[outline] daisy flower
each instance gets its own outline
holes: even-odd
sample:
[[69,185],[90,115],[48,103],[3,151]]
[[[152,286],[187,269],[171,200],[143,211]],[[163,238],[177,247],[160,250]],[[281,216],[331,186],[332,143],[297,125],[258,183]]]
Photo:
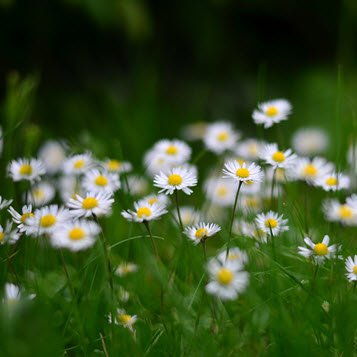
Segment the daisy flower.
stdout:
[[251,194],[247,194],[244,192],[239,198],[239,206],[243,212],[247,214],[252,213],[256,213],[261,210],[263,206],[263,202],[262,198],[257,195]]
[[162,172],[158,175],[155,176],[154,181],[154,186],[161,188],[160,193],[165,191],[165,194],[173,194],[175,190],[182,190],[185,194],[190,195],[193,191],[189,187],[197,186],[197,176],[193,172],[192,168],[182,167],[177,167],[170,170],[167,174]]
[[203,122],[197,122],[195,123],[189,124],[183,127],[182,131],[182,135],[186,140],[191,141],[202,140],[205,134],[207,126],[207,123]]
[[61,226],[69,221],[71,217],[68,209],[57,205],[50,205],[35,210],[33,216],[29,216],[26,222],[29,227],[29,232],[33,235],[49,234],[53,232],[57,228]]
[[4,229],[0,224],[0,244],[9,243],[9,244],[13,244],[20,238],[20,234],[16,231],[18,230],[12,230],[12,222],[7,220],[6,225]]
[[164,155],[155,151],[151,149],[144,156],[144,166],[146,170],[146,172],[150,177],[154,177],[154,176],[162,171],[164,172],[169,170],[172,166],[171,164]]
[[214,258],[209,261],[207,268],[211,280],[206,286],[206,292],[210,294],[214,295],[223,300],[232,300],[237,298],[238,294],[242,293],[246,288],[248,284],[249,274],[244,271],[239,271],[239,265],[233,264],[230,262],[222,264],[218,260]]
[[112,194],[108,193],[98,192],[89,192],[83,197],[76,194],[76,198],[72,198],[68,201],[67,205],[70,210],[70,214],[75,218],[95,216],[99,217],[102,216],[109,216],[112,212],[111,208],[114,201]]
[[335,199],[331,200],[325,200],[323,203],[323,210],[325,217],[328,221],[336,222],[340,222],[345,225],[353,226],[357,225],[357,207],[352,205],[354,204],[349,199],[345,204],[341,204],[338,200]]
[[131,171],[132,171],[132,164],[129,162],[125,161],[121,161],[114,159],[106,159],[101,165],[110,173],[119,173],[117,174],[127,173]]
[[281,121],[286,120],[291,113],[292,109],[290,102],[284,99],[277,99],[258,104],[258,109],[254,110],[252,116],[255,124],[263,124],[264,128],[268,128]]
[[[149,188],[149,185],[147,180],[143,177],[136,175],[129,175],[128,177],[127,175],[127,180],[130,192],[130,194],[136,196],[140,196],[144,195],[148,192]],[[123,190],[128,193],[127,189],[127,185],[123,185]]]
[[353,281],[357,281],[357,255],[354,255],[353,259],[350,255],[345,261],[345,267],[347,272],[346,275],[347,279],[351,282]]
[[216,123],[209,124],[206,130],[203,140],[205,145],[207,149],[217,154],[220,154],[227,150],[232,150],[240,136],[240,134],[234,130],[231,123],[227,122],[214,122]]
[[102,172],[96,169],[93,169],[86,173],[83,179],[82,185],[86,191],[95,192],[113,193],[119,189],[120,187],[119,174],[115,173]]
[[239,220],[234,222],[234,232],[239,235],[239,234],[256,240],[260,243],[267,243],[268,239],[268,235],[266,231],[259,228],[256,223],[248,222],[243,220]]
[[32,181],[39,180],[41,175],[45,175],[45,169],[42,161],[36,159],[30,158],[32,159],[27,159],[19,158],[21,159],[11,161],[8,167],[8,173],[11,178],[15,181],[19,181],[24,180]]
[[13,222],[17,225],[19,232],[24,233],[27,235],[30,235],[32,231],[31,227],[28,223],[29,218],[35,216],[32,212],[32,205],[26,205],[22,207],[22,209],[21,213],[19,213],[12,207],[9,208],[8,211],[12,217]]
[[241,157],[246,160],[251,160],[251,161],[260,159],[259,158],[259,153],[266,143],[259,141],[256,139],[247,139],[239,142],[236,147],[235,152],[239,157]]
[[350,181],[349,177],[341,173],[338,173],[335,172],[324,175],[316,181],[316,185],[322,188],[326,191],[335,191],[344,189],[348,189],[350,185]]
[[148,204],[146,200],[141,200],[134,203],[134,211],[130,210],[125,210],[121,213],[123,217],[129,221],[137,222],[141,222],[155,220],[159,219],[163,214],[167,213],[166,207],[158,202],[152,204],[152,205]]
[[235,182],[232,180],[228,180],[217,177],[211,177],[206,181],[204,186],[207,197],[211,202],[219,206],[224,207],[233,206],[234,202],[234,198],[236,193],[237,188]]
[[73,251],[77,251],[86,249],[93,245],[96,241],[96,237],[100,232],[101,230],[98,224],[94,222],[88,221],[84,219],[80,219],[72,222],[68,222],[55,229],[50,236],[52,245],[57,248],[67,248]]
[[226,255],[226,251],[222,251],[217,257],[217,259],[222,265],[227,264],[235,266],[237,270],[242,270],[245,265],[248,261],[248,257],[247,253],[243,251],[236,247],[234,247],[230,249],[228,256]]
[[298,253],[303,256],[307,258],[312,258],[315,264],[321,265],[326,259],[330,259],[334,257],[338,249],[336,245],[329,246],[330,239],[328,235],[325,235],[321,243],[313,243],[310,238],[306,237],[304,241],[308,248],[304,247],[298,247]]
[[170,203],[170,201],[166,195],[162,194],[152,194],[142,198],[142,201],[146,201],[148,203],[146,204],[152,205],[155,203],[159,203],[166,206]]
[[61,176],[58,181],[58,189],[61,200],[65,203],[71,198],[75,198],[77,194],[79,195],[83,195],[84,193],[80,183],[79,180],[77,180],[76,176],[66,175],[65,176]]
[[126,276],[128,274],[134,273],[138,271],[138,267],[136,264],[129,262],[124,262],[120,264],[115,271],[115,274],[119,276],[120,277]]
[[285,169],[293,166],[297,157],[296,155],[292,153],[291,149],[284,151],[279,151],[277,144],[273,143],[274,144],[268,144],[261,150],[260,155],[261,158],[275,169],[277,168],[281,168]]
[[[180,214],[183,226],[193,225],[198,224],[198,223],[200,219],[200,212],[189,206],[180,206],[179,211],[180,209]],[[179,218],[176,210],[175,212],[174,210],[173,215],[177,223],[179,220]]]
[[275,236],[284,231],[288,231],[289,227],[287,225],[288,220],[287,219],[283,219],[283,215],[278,216],[278,213],[271,211],[267,212],[269,213],[264,213],[258,214],[255,220],[256,224],[257,224],[257,228],[265,232],[269,235],[271,235]]
[[7,283],[5,284],[4,301],[8,303],[13,303],[19,301],[21,297],[20,290],[18,286],[14,284],[10,283]]
[[236,161],[230,161],[224,164],[225,168],[223,171],[224,175],[223,178],[231,178],[238,182],[251,183],[258,182],[262,181],[263,175],[262,171],[260,166],[252,163],[248,165],[244,162],[241,164]]
[[64,160],[63,165],[63,172],[68,175],[79,175],[85,173],[88,169],[92,165],[93,161],[90,153],[86,153],[84,154],[78,154],[68,158]]
[[44,143],[39,150],[38,155],[43,163],[47,173],[54,174],[60,171],[66,156],[63,144],[57,141],[49,140]]
[[[115,317],[114,318],[114,323],[118,325],[122,325],[123,327],[128,328],[133,334],[134,330],[134,325],[137,320],[137,315],[130,315],[125,312],[125,310],[121,309],[117,309],[117,313]],[[111,323],[113,322],[111,316],[109,316],[109,322]]]
[[195,245],[196,245],[204,241],[209,237],[213,236],[214,235],[222,229],[219,225],[212,223],[206,223],[200,222],[202,223],[199,223],[195,226],[190,226],[185,228],[184,233],[188,238],[192,240]]
[[159,155],[162,155],[166,160],[169,163],[176,166],[184,163],[190,160],[191,154],[191,148],[184,142],[179,140],[173,139],[175,140],[169,140],[165,139],[161,140],[154,145],[153,150],[155,152]]
[[44,181],[41,181],[31,188],[32,189],[25,194],[25,200],[27,197],[27,203],[31,204],[37,207],[40,206],[47,204],[52,201],[52,200],[55,196],[55,189],[53,185],[48,182]]
[[0,196],[0,210],[1,210],[10,206],[13,201],[12,199],[8,200],[5,199]]
[[320,128],[309,127],[305,127],[300,129],[295,132],[292,138],[292,147],[299,155],[310,156],[323,153],[327,149],[329,144],[329,140],[328,136],[326,132]]

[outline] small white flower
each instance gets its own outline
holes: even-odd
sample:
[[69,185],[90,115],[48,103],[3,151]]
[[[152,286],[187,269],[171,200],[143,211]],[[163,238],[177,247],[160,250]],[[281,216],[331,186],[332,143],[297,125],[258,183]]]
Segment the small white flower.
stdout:
[[203,140],[207,149],[217,154],[220,154],[227,150],[232,150],[240,136],[240,134],[234,130],[231,123],[227,122],[214,122],[216,123],[209,124],[206,130]]
[[[148,192],[149,186],[148,182],[144,177],[136,175],[130,175],[128,176],[127,177],[127,181],[129,188],[130,194],[136,196],[140,196],[144,195]],[[123,190],[128,193],[126,184],[123,185]]]
[[224,175],[223,178],[229,178],[233,179],[237,182],[251,183],[258,182],[262,181],[263,177],[263,174],[259,165],[252,163],[248,165],[244,162],[241,164],[236,161],[230,161],[224,164],[225,168],[223,171]]
[[94,222],[88,221],[84,219],[80,219],[72,222],[68,222],[60,226],[54,230],[50,236],[52,245],[57,248],[67,248],[73,251],[77,251],[86,249],[93,245],[96,241],[96,237],[100,232],[101,230],[98,224]]
[[[114,318],[114,323],[118,325],[122,325],[123,327],[128,328],[133,334],[134,332],[134,325],[137,320],[137,315],[130,315],[126,313],[123,309],[117,309],[117,313],[115,317]],[[111,317],[109,314],[109,322],[111,323],[113,322]]]
[[263,206],[263,201],[261,197],[255,194],[245,194],[245,191],[239,198],[239,206],[243,212],[247,214],[260,212]]
[[353,203],[350,198],[345,204],[341,204],[338,200],[335,199],[331,200],[325,200],[323,203],[323,210],[325,217],[328,221],[336,222],[340,222],[346,225],[353,226],[357,225],[357,206],[353,206]]
[[61,176],[58,181],[58,190],[62,201],[65,203],[71,198],[75,198],[78,193],[78,195],[82,195],[86,192],[83,192],[83,188],[81,187],[80,180],[78,180],[76,176],[68,175],[64,175],[66,176]]
[[191,154],[191,148],[184,142],[179,140],[173,139],[175,140],[169,140],[165,139],[161,140],[154,145],[153,149],[158,155],[162,155],[168,163],[176,166],[185,163],[190,160]]
[[78,154],[68,158],[63,162],[63,172],[68,175],[79,175],[84,173],[92,166],[93,162],[92,158],[90,153],[87,153],[83,154]]
[[185,139],[189,141],[202,140],[205,134],[207,126],[207,123],[203,122],[197,122],[191,124],[185,125],[182,129],[182,135]]
[[138,267],[136,264],[129,262],[124,262],[120,264],[115,271],[115,274],[119,276],[120,277],[126,276],[128,274],[134,273],[138,271]]
[[11,178],[15,181],[19,181],[24,180],[32,181],[39,180],[41,175],[45,175],[45,169],[42,161],[33,158],[29,159],[24,159],[12,160],[8,167],[8,173]]
[[156,202],[152,204],[148,204],[146,200],[141,200],[134,203],[134,211],[130,210],[122,211],[122,216],[129,221],[140,222],[155,220],[159,219],[163,215],[167,212],[166,207],[160,203]]
[[189,187],[197,186],[197,178],[192,169],[185,167],[177,167],[170,170],[167,174],[162,172],[158,175],[155,176],[154,181],[154,186],[161,188],[160,193],[164,192],[167,194],[173,194],[175,190],[182,190],[185,194],[190,195],[193,191]]
[[12,199],[8,200],[5,199],[0,196],[0,210],[1,210],[10,206],[13,201]]
[[304,247],[298,247],[298,253],[303,256],[307,258],[312,258],[315,264],[321,264],[326,260],[324,259],[329,259],[334,258],[338,248],[336,245],[329,246],[330,239],[328,235],[325,235],[321,243],[313,243],[310,238],[306,237],[304,241],[308,248]]
[[121,161],[114,159],[108,159],[101,163],[101,164],[105,169],[106,170],[111,173],[116,173],[120,174],[127,173],[131,171],[132,171],[132,164],[129,162],[125,161]]
[[18,230],[22,233],[26,233],[24,234],[29,235],[32,233],[32,229],[30,225],[28,225],[28,219],[34,215],[32,212],[32,205],[26,205],[22,207],[22,210],[21,214],[19,213],[12,207],[9,208],[8,211],[12,217],[13,222],[18,225],[17,226]]
[[110,193],[103,193],[101,192],[97,193],[93,192],[89,192],[83,197],[77,194],[75,199],[71,198],[66,205],[69,207],[71,215],[76,218],[84,217],[97,216],[97,217],[104,216],[109,216],[112,212],[111,208],[114,201]]
[[172,166],[172,165],[162,153],[158,153],[158,152],[151,149],[144,156],[144,166],[146,170],[146,172],[150,177],[154,177],[154,176],[162,171],[164,172],[169,170]]
[[242,270],[248,261],[248,257],[247,253],[243,251],[236,247],[232,247],[229,251],[228,255],[227,257],[226,251],[222,251],[217,257],[217,259],[222,265],[225,264],[232,266],[231,265],[235,266],[237,270]]
[[264,213],[258,214],[255,220],[256,224],[257,224],[257,228],[265,232],[269,235],[277,236],[280,232],[286,231],[290,228],[287,225],[288,220],[287,219],[283,219],[283,215],[278,216],[278,213],[271,211],[267,212],[269,213]]
[[21,296],[19,287],[17,285],[10,283],[6,283],[5,286],[5,291],[4,298],[5,302],[10,303],[16,302],[20,300]]
[[[200,212],[189,206],[180,206],[180,213],[181,219],[183,226],[194,225],[198,223],[200,219]],[[179,218],[176,209],[173,213],[174,219],[178,222],[179,222]]]
[[206,182],[204,186],[206,191],[207,197],[210,200],[215,204],[222,207],[226,207],[233,206],[236,192],[237,191],[237,187],[236,183],[232,180],[228,180],[217,177],[210,177]]
[[27,198],[27,203],[31,204],[37,207],[45,205],[51,202],[52,200],[55,196],[55,189],[53,185],[48,182],[44,181],[41,181],[32,187],[30,191],[29,191],[25,194],[25,198]]
[[222,229],[219,225],[212,223],[205,223],[201,222],[194,226],[187,227],[185,228],[184,233],[188,238],[192,240],[195,245],[196,245],[204,241],[209,237],[213,236],[214,235]]
[[268,128],[281,121],[286,120],[291,113],[292,109],[290,102],[284,99],[277,99],[269,101],[258,104],[258,109],[254,110],[252,116],[255,124],[263,124],[264,128]]
[[292,140],[292,147],[299,155],[310,156],[323,153],[327,148],[329,143],[329,139],[327,133],[320,128],[306,127],[298,130],[294,133]]
[[238,156],[245,160],[249,160],[251,161],[258,160],[259,158],[259,154],[262,149],[266,143],[259,141],[256,139],[247,139],[239,142],[236,147],[235,152]]
[[210,260],[207,267],[210,277],[211,281],[206,285],[206,292],[210,294],[214,295],[223,300],[232,300],[237,298],[238,294],[242,293],[246,288],[248,284],[249,274],[244,271],[239,271],[239,266],[230,262],[222,264],[215,258]]
[[148,203],[146,204],[152,205],[155,203],[160,203],[160,204],[165,206],[169,205],[170,201],[166,195],[164,194],[152,194],[142,198],[141,201],[145,201]]
[[91,191],[92,192],[96,192],[113,193],[119,189],[120,187],[119,175],[116,173],[102,172],[96,169],[93,169],[88,172],[84,176],[82,185],[87,192]]
[[353,281],[357,281],[357,255],[354,255],[353,259],[350,255],[345,261],[345,267],[347,272],[346,275],[347,279],[351,282]]
[[20,234],[15,230],[12,229],[12,222],[7,220],[6,225],[4,229],[0,224],[0,244],[9,243],[9,244],[13,244],[20,238]]
[[45,167],[47,173],[54,174],[60,171],[62,167],[64,161],[66,157],[65,152],[63,145],[57,141],[49,140],[44,143],[41,147],[38,154],[39,158],[41,159]]
[[257,242],[262,243],[267,243],[268,241],[268,235],[266,231],[259,228],[256,223],[249,222],[241,220],[237,221],[235,221],[233,227],[235,233],[238,234],[257,240]]
[[291,149],[289,149],[285,151],[280,151],[278,148],[277,144],[273,143],[274,144],[268,144],[264,147],[260,153],[260,156],[263,160],[274,168],[283,168],[285,169],[290,167],[294,165],[296,159],[296,155],[292,153]]
[[324,175],[316,181],[316,185],[322,188],[326,191],[335,191],[344,189],[348,189],[350,185],[350,181],[349,177],[341,173],[340,173],[333,172],[328,174]]

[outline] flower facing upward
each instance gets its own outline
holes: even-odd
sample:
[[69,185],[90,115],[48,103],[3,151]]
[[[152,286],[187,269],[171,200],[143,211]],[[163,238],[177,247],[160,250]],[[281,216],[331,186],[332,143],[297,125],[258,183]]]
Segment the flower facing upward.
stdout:
[[247,139],[243,141],[238,142],[235,152],[239,157],[241,157],[246,160],[258,160],[259,158],[259,153],[264,146],[265,145],[267,145],[263,142],[255,139]]
[[229,250],[229,253],[227,257],[226,252],[227,251],[223,251],[217,256],[217,260],[223,265],[225,264],[229,265],[233,265],[236,269],[242,270],[245,265],[248,261],[248,257],[247,253],[243,251],[236,247],[234,247]]
[[316,181],[316,185],[323,188],[326,191],[335,191],[344,189],[348,189],[350,185],[350,181],[349,177],[341,173],[333,172],[328,174],[324,175]]
[[357,225],[357,207],[353,206],[348,198],[345,203],[341,204],[338,200],[334,199],[332,200],[327,200],[323,202],[323,211],[325,215],[325,218],[329,221],[335,222],[339,222],[345,225],[353,226]]
[[204,241],[209,237],[213,236],[214,235],[221,230],[220,226],[216,224],[212,223],[205,223],[201,222],[194,226],[190,226],[185,228],[184,233],[188,238],[192,240],[195,245],[196,245]]
[[270,165],[274,168],[282,168],[284,169],[292,167],[295,163],[297,156],[292,153],[291,149],[284,151],[279,150],[278,145],[274,143],[272,144],[268,144],[261,150],[260,155],[261,159],[263,159],[266,163]]
[[116,315],[113,320],[110,315],[109,318],[109,322],[111,323],[113,322],[118,325],[122,325],[123,327],[128,328],[133,334],[134,332],[134,325],[137,320],[137,315],[130,315],[126,313],[123,309],[117,309],[117,311]]
[[132,164],[129,162],[125,161],[121,161],[114,159],[108,159],[101,163],[101,164],[104,168],[106,170],[110,173],[116,173],[120,174],[130,172],[132,169]]
[[83,179],[83,185],[84,189],[88,192],[98,192],[113,193],[120,188],[120,184],[119,177],[118,173],[110,173],[105,171],[101,171],[94,169],[86,173]]
[[258,215],[257,216],[255,220],[256,224],[257,224],[257,228],[269,235],[277,236],[280,232],[286,231],[290,228],[287,225],[288,220],[287,219],[283,219],[283,215],[278,216],[278,213],[271,211],[267,212],[269,213],[262,213]]
[[351,256],[346,259],[345,262],[345,267],[347,272],[346,275],[347,279],[351,282],[353,281],[357,281],[357,255],[354,255],[353,259]]
[[252,116],[255,124],[263,124],[264,128],[268,128],[281,121],[287,120],[288,116],[291,112],[292,108],[290,102],[284,99],[277,99],[258,104],[258,109],[254,110]]
[[155,220],[159,219],[163,214],[167,213],[166,206],[158,202],[153,203],[152,205],[148,204],[146,200],[141,200],[134,203],[134,211],[130,210],[125,210],[121,213],[123,217],[129,221],[140,222]]
[[303,155],[310,156],[323,153],[327,148],[329,143],[329,139],[326,132],[320,128],[305,127],[296,131],[293,136],[292,141],[292,147],[299,155]]
[[174,139],[174,140],[163,139],[158,142],[154,145],[153,150],[159,155],[163,156],[168,163],[174,165],[180,165],[185,163],[190,160],[191,154],[191,149],[184,141]]
[[70,175],[79,175],[85,173],[92,164],[92,158],[90,153],[87,153],[83,154],[78,154],[66,159],[63,163],[63,170],[65,174]]
[[160,172],[160,174],[155,176],[154,181],[154,186],[161,188],[160,193],[164,192],[167,194],[173,194],[175,190],[182,190],[185,194],[190,195],[193,191],[189,187],[197,186],[197,177],[194,172],[193,168],[183,167],[177,167],[172,169],[167,173]]
[[304,241],[308,248],[304,247],[298,247],[299,252],[298,253],[303,256],[307,258],[312,258],[315,264],[322,264],[326,259],[330,259],[334,257],[338,249],[336,245],[329,246],[330,237],[326,234],[321,242],[316,244],[312,242],[310,238],[306,237]]
[[27,203],[31,204],[37,207],[45,205],[51,202],[51,201],[55,196],[55,189],[53,185],[46,181],[41,181],[32,187],[30,191],[29,191],[25,194],[25,198],[27,198]]
[[42,161],[35,159],[17,159],[19,160],[14,160],[9,164],[8,169],[8,173],[11,178],[15,181],[19,181],[24,180],[32,181],[39,180],[41,175],[45,175],[45,169]]
[[253,163],[248,165],[244,162],[241,164],[236,161],[230,161],[225,164],[225,169],[222,170],[224,174],[223,178],[229,178],[233,179],[238,182],[242,182],[250,184],[251,183],[258,182],[262,181],[263,175],[262,171],[260,166]]
[[63,163],[65,159],[65,154],[64,145],[57,141],[49,140],[44,143],[41,147],[38,153],[39,158],[41,159],[45,167],[47,173],[54,174],[60,171]]

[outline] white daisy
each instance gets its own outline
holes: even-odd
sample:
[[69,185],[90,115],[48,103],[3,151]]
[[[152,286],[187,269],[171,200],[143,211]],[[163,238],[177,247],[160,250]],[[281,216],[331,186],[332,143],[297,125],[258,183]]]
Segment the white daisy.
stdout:
[[0,244],[8,243],[10,244],[14,244],[20,238],[20,234],[15,230],[12,229],[12,222],[7,220],[6,225],[4,229],[0,224]]
[[275,169],[276,168],[283,168],[285,169],[290,167],[293,166],[297,157],[296,155],[292,153],[291,149],[289,149],[285,151],[280,151],[278,148],[277,144],[273,143],[274,144],[268,144],[264,147],[260,153],[260,158],[270,165]]
[[123,217],[129,221],[140,222],[155,220],[159,219],[163,215],[167,213],[166,206],[158,202],[152,204],[148,204],[146,200],[141,200],[134,203],[134,211],[130,210],[125,210],[121,213]]
[[80,183],[80,179],[79,181],[76,176],[68,175],[64,175],[66,176],[61,176],[58,181],[58,190],[62,201],[65,203],[71,198],[75,198],[77,194],[81,196],[85,193],[82,188]]
[[119,264],[116,270],[115,269],[115,274],[119,276],[120,277],[126,276],[128,274],[134,273],[138,271],[139,267],[135,264],[130,262],[124,262],[120,264]]
[[97,223],[85,220],[86,219],[80,219],[72,222],[68,222],[55,229],[50,236],[52,245],[57,248],[67,248],[73,251],[77,251],[86,249],[93,245],[96,241],[96,237],[101,231],[100,227]]
[[353,259],[350,255],[345,261],[345,266],[347,273],[345,274],[347,278],[350,282],[355,281],[357,281],[357,255],[354,255]]
[[230,248],[228,256],[226,255],[226,251],[222,251],[217,257],[217,259],[222,265],[224,264],[236,266],[237,271],[238,270],[242,270],[248,261],[248,257],[247,253],[243,251],[236,247],[231,247],[233,248]]
[[55,196],[55,189],[53,185],[46,181],[41,181],[32,187],[30,191],[29,191],[25,194],[25,198],[27,198],[27,203],[31,204],[37,207],[45,205],[52,201],[52,200]]
[[329,144],[329,140],[328,136],[326,132],[320,128],[309,127],[305,127],[300,129],[295,132],[292,138],[292,147],[299,155],[310,156],[323,153],[327,148]]
[[63,172],[68,175],[79,175],[84,173],[92,166],[93,162],[92,158],[90,153],[86,153],[84,154],[80,154],[74,155],[66,159],[63,163]]
[[165,191],[165,194],[173,194],[175,190],[182,190],[185,194],[190,195],[193,191],[189,187],[197,186],[197,178],[192,169],[184,167],[177,167],[170,170],[167,174],[162,172],[158,175],[155,176],[154,181],[154,186],[161,188],[160,193]]
[[85,174],[82,183],[83,186],[86,191],[96,192],[113,193],[117,191],[120,187],[119,174],[117,173],[111,173],[100,171],[96,169],[93,169],[86,173]]
[[0,210],[1,210],[10,206],[13,201],[12,199],[8,200],[4,199],[1,195],[0,198]]
[[222,173],[224,173],[223,178],[231,178],[238,182],[245,182],[249,183],[260,182],[263,178],[263,174],[259,165],[252,163],[248,165],[244,162],[241,164],[236,161],[230,161],[224,164],[225,168]]
[[206,130],[203,140],[207,149],[217,154],[220,154],[227,150],[233,150],[236,143],[240,136],[240,134],[234,130],[232,124],[228,122],[214,122],[216,123],[209,124]]
[[280,232],[287,231],[288,231],[289,227],[287,225],[288,220],[287,219],[283,219],[283,215],[278,216],[278,213],[271,211],[267,212],[269,213],[264,213],[258,214],[256,218],[255,219],[256,225],[257,223],[257,228],[265,232],[269,235],[277,236]]
[[44,143],[39,150],[38,155],[42,161],[45,167],[47,173],[54,174],[60,171],[62,167],[64,161],[66,157],[65,150],[62,144],[57,141],[49,140]]
[[254,110],[252,115],[253,121],[254,119],[255,124],[263,124],[264,128],[268,128],[281,121],[286,120],[291,113],[292,109],[290,102],[284,99],[277,99],[258,104],[258,109]]
[[[141,196],[146,194],[148,192],[149,188],[149,184],[147,180],[144,177],[136,175],[130,175],[128,176],[127,177],[127,181],[131,195],[137,196]],[[125,183],[123,186],[123,190],[128,193],[127,189],[127,185]]]
[[330,237],[326,234],[321,242],[316,244],[312,242],[310,238],[306,237],[304,241],[308,248],[304,247],[298,247],[298,253],[303,256],[307,258],[311,258],[315,264],[321,264],[326,260],[324,259],[329,259],[334,258],[338,248],[336,245],[329,246]]
[[232,300],[237,298],[238,294],[242,293],[246,288],[248,284],[249,274],[244,271],[239,271],[239,266],[230,262],[222,264],[215,258],[210,260],[207,267],[210,277],[211,281],[206,285],[206,292],[210,294],[214,295],[223,300]]
[[[200,212],[193,208],[194,207],[186,206],[180,206],[180,213],[181,219],[183,226],[194,225],[198,223],[200,219]],[[179,218],[176,209],[173,213],[172,211],[175,220],[177,221],[175,222],[179,222]]]
[[245,194],[245,192],[243,192],[243,193],[239,198],[239,204],[238,204],[240,208],[245,214],[256,213],[260,211],[263,207],[263,202],[262,198],[258,195],[252,194]]
[[352,200],[347,200],[345,204],[341,204],[338,200],[334,199],[332,200],[325,200],[323,203],[323,211],[325,215],[325,218],[329,221],[335,222],[339,222],[345,225],[352,226],[357,226],[357,206],[354,206]]
[[205,223],[201,222],[194,226],[190,226],[185,228],[184,233],[188,238],[192,240],[195,245],[196,245],[204,241],[209,237],[213,236],[214,235],[222,229],[219,225],[212,223]]
[[340,173],[333,172],[328,174],[324,175],[317,180],[316,181],[316,185],[322,188],[326,191],[335,191],[344,189],[348,189],[350,185],[350,180],[348,176],[341,173]]
[[170,200],[168,198],[165,194],[152,194],[142,198],[141,200],[147,202],[147,204],[152,205],[155,203],[159,203],[165,206],[166,206],[170,204]]
[[233,180],[229,180],[223,179],[219,177],[211,177],[206,181],[204,186],[207,197],[211,202],[219,206],[224,207],[233,206],[236,192],[237,188],[235,183]]
[[101,163],[101,164],[108,172],[112,173],[116,173],[120,174],[127,173],[131,171],[132,171],[132,164],[129,162],[125,161],[121,161],[114,159],[108,159]]
[[10,283],[6,283],[5,285],[4,300],[5,302],[10,303],[16,302],[20,300],[21,296],[19,287],[17,285]]
[[19,213],[12,207],[9,208],[8,211],[12,217],[13,222],[17,225],[19,232],[24,233],[27,235],[31,235],[32,229],[30,225],[28,225],[28,218],[33,217],[34,215],[32,211],[32,205],[26,205],[22,207],[21,215],[20,213]]
[[207,123],[203,122],[197,122],[191,124],[185,125],[182,129],[182,135],[185,139],[189,141],[202,140],[205,134],[207,126]]
[[144,166],[146,170],[146,172],[150,177],[154,177],[154,176],[162,171],[164,172],[172,168],[172,165],[163,154],[151,149],[144,156]]
[[266,143],[263,142],[256,139],[245,139],[247,140],[240,141],[237,145],[235,151],[237,155],[245,160],[249,160],[251,161],[258,160],[259,158],[259,154],[262,149]]
[[[134,325],[137,320],[137,315],[130,315],[126,313],[123,309],[117,309],[117,313],[115,317],[114,318],[114,323],[118,325],[122,325],[123,327],[128,328],[133,334],[134,332]],[[111,316],[109,316],[109,322],[111,323],[113,322]]]
[[19,158],[21,159],[11,161],[8,167],[8,173],[11,178],[15,181],[19,181],[23,180],[34,181],[40,179],[40,176],[45,174],[45,169],[42,161],[33,158],[29,159],[25,159]]
[[169,140],[165,139],[161,140],[154,145],[153,149],[158,155],[162,155],[168,163],[176,166],[185,163],[190,160],[191,154],[191,148],[184,142],[179,140],[173,139],[175,140]]
[[234,231],[237,235],[241,235],[257,240],[257,242],[262,243],[267,243],[268,241],[268,235],[266,231],[259,228],[256,223],[244,221],[245,220],[238,220],[240,221],[235,221],[233,227]]
[[73,198],[70,199],[67,204],[70,210],[70,214],[74,217],[78,218],[83,217],[98,216],[96,217],[105,216],[109,216],[112,212],[111,208],[114,201],[110,193],[94,192],[89,192],[83,197],[77,194],[75,199]]

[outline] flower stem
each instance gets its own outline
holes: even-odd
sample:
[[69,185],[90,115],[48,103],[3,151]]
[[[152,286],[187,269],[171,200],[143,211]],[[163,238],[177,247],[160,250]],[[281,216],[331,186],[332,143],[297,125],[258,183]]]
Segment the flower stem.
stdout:
[[206,244],[206,240],[204,240],[206,239],[202,240],[202,244],[203,252],[205,263],[207,263],[207,259]]
[[144,224],[148,232],[150,237],[151,243],[152,244],[155,255],[158,261],[160,261],[160,259],[156,245],[153,238],[149,224],[149,222],[147,221],[143,221]]
[[274,190],[276,182],[276,176],[277,168],[275,168],[273,172],[272,182],[271,191],[271,203],[270,201],[271,206],[273,206],[274,194]]
[[182,231],[183,231],[183,227],[180,211],[178,201],[178,193],[176,189],[174,192],[175,197],[175,201],[177,212],[178,217],[181,230]]

